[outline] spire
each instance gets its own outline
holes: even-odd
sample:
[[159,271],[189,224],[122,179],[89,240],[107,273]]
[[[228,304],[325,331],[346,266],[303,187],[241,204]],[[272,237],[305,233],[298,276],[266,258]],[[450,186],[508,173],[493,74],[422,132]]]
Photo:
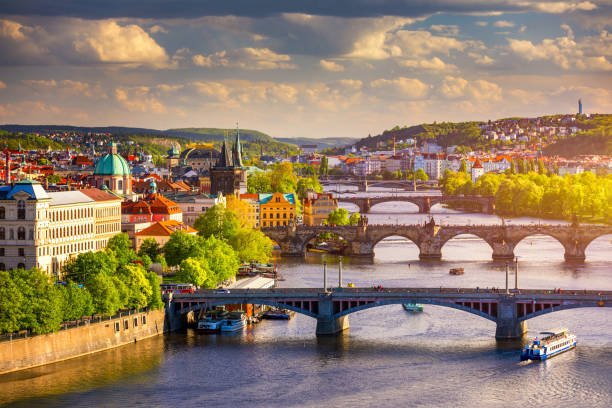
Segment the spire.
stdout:
[[242,158],[241,159],[242,153],[242,147],[241,147],[239,131],[238,122],[236,122],[236,131],[235,142],[233,150],[234,161],[234,165],[238,167],[243,167]]
[[216,164],[216,167],[232,167],[233,165],[231,153],[227,147],[227,141],[225,137],[224,138],[223,143],[220,155],[218,160]]

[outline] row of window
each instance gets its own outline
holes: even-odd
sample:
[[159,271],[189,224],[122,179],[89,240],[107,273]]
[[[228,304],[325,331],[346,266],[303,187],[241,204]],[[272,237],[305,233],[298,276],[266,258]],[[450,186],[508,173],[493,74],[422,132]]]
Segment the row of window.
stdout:
[[52,209],[50,212],[50,219],[55,222],[60,221],[71,221],[76,219],[89,218],[93,216],[93,208],[66,208],[64,209]]
[[[282,216],[283,220],[284,219],[290,218],[288,219],[293,219],[293,213],[290,213],[288,218],[287,216],[287,213],[283,213]],[[277,219],[281,218],[281,214],[280,213],[276,213],[276,217]],[[266,219],[268,214],[264,213],[262,215],[263,220],[264,219]],[[275,214],[269,214],[269,218],[271,219],[275,218],[272,216]]]
[[[25,219],[26,217],[26,205],[24,200],[18,200],[17,205],[17,219]],[[0,206],[0,219],[6,219],[6,209],[4,206]]]
[[[18,252],[17,256],[22,257],[26,256],[25,255],[25,248],[18,248]],[[0,248],[0,257],[9,256],[11,255],[6,255],[6,248]]]
[[[138,327],[139,323],[139,321],[138,317],[133,317],[132,322],[132,327],[134,328]],[[129,327],[129,319],[124,319],[123,322],[123,329],[128,331]],[[119,321],[116,321],[114,325],[115,331],[115,332],[119,332],[121,330],[121,326]],[[140,323],[143,325],[147,325],[146,315],[142,315],[140,319]]]
[[96,233],[99,234],[103,234],[115,232],[119,232],[121,229],[121,223],[117,222],[118,223],[110,223],[100,224],[96,226]]
[[67,226],[59,228],[54,228],[50,231],[52,239],[68,237],[73,237],[76,235],[90,234],[93,233],[93,224],[82,224],[80,225]]
[[263,227],[270,226],[270,227],[277,226],[285,226],[287,225],[287,221],[274,221],[266,222],[268,221],[263,221],[262,224]]
[[[8,239],[7,236],[7,231],[5,227],[0,227],[0,240],[15,240],[15,232],[13,228],[8,228]],[[25,227],[18,227],[16,236],[17,236],[16,240],[26,240],[26,231]],[[32,240],[34,239],[34,230],[30,228],[29,235],[29,239]]]
[[[0,262],[0,271],[7,271],[6,266],[5,264]],[[17,268],[25,269],[25,264],[23,263],[19,263],[17,266]]]

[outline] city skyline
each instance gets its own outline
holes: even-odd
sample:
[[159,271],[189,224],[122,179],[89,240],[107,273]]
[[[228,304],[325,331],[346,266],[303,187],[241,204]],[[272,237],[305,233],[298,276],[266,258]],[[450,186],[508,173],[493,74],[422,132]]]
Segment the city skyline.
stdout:
[[134,2],[89,2],[85,4],[55,2],[52,9],[37,0],[7,5],[0,16],[0,48],[4,56],[0,71],[0,123],[151,127],[159,129],[178,127],[232,127],[238,118],[242,127],[259,130],[276,137],[364,137],[392,127],[426,122],[498,119],[504,117],[578,112],[577,99],[582,98],[585,113],[612,111],[612,65],[611,4],[607,1],[561,2],[524,2],[434,1],[410,4],[399,1],[367,2],[335,2],[331,4],[298,5],[270,1],[256,7],[244,2],[206,3],[177,2],[168,7],[159,1],[144,5]]

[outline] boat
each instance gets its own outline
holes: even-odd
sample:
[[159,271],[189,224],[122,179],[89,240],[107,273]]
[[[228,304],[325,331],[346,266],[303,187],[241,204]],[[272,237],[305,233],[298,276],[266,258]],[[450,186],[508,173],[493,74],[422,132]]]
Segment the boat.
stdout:
[[423,310],[423,305],[421,304],[409,303],[405,303],[401,306],[403,306],[404,310],[412,312],[422,312]]
[[292,318],[295,314],[295,313],[296,312],[285,309],[277,308],[271,308],[271,309],[264,313],[263,318],[268,319],[281,319],[288,320]]
[[235,312],[230,312],[225,320],[224,319],[220,326],[220,332],[232,332],[239,331],[245,328],[247,323],[245,313],[241,311]]
[[521,353],[520,357],[521,361],[528,360],[545,360],[551,357],[576,347],[577,342],[574,334],[569,333],[567,328],[559,328],[541,332],[540,333],[541,338],[535,337],[531,343],[525,346]]
[[460,275],[464,274],[464,268],[452,268],[449,270],[449,274],[454,275]]
[[227,317],[229,313],[223,308],[218,308],[214,310],[207,313],[204,318],[199,320],[197,327],[197,332],[204,333],[214,333],[219,331],[223,322]]

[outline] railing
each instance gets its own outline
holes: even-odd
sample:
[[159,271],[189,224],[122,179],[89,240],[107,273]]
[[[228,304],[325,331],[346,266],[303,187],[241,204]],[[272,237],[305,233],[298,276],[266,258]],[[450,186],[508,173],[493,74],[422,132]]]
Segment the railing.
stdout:
[[[64,322],[60,323],[60,328],[55,332],[59,331],[68,330],[93,324],[105,322],[140,313],[148,312],[150,308],[144,308],[140,309],[133,309],[120,311],[112,316],[102,316],[98,315],[88,316],[84,316],[77,320]],[[31,332],[30,330],[22,330],[22,331],[10,333],[0,334],[0,342],[16,340],[26,338],[39,336],[52,333],[39,334]]]

